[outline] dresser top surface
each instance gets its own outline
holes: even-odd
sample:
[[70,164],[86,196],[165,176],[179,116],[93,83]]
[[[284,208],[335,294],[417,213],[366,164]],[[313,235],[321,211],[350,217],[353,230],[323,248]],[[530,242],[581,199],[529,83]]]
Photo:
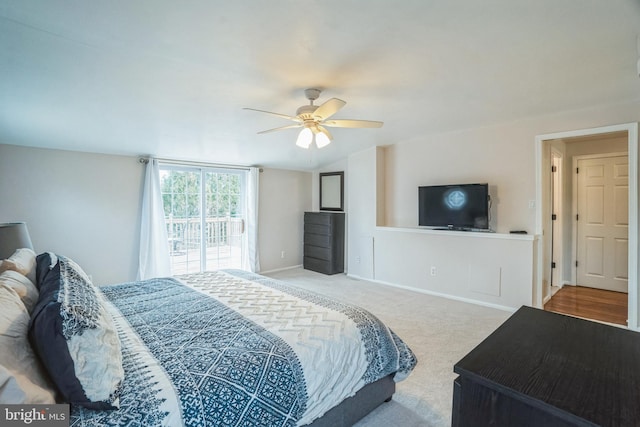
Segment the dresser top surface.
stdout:
[[314,214],[312,215],[319,214],[340,215],[344,215],[346,213],[343,211],[306,211],[305,214]]

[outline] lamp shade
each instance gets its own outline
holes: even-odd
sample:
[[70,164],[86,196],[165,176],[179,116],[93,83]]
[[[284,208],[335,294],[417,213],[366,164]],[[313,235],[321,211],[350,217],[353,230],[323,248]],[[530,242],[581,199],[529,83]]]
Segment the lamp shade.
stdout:
[[13,223],[0,223],[0,260],[8,258],[18,249],[23,248],[33,249],[32,244],[26,223],[22,222],[17,222]]
[[322,148],[329,144],[331,141],[327,136],[326,134],[320,132],[315,135],[315,141],[318,148]]
[[312,131],[308,128],[303,128],[299,134],[297,139],[296,144],[297,145],[303,148],[309,148],[309,147],[313,140],[313,135]]

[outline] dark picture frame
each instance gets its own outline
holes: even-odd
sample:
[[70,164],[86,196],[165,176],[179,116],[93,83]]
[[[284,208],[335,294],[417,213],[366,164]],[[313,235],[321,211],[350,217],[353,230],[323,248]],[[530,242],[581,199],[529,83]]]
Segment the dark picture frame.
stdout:
[[344,211],[344,172],[340,172],[327,172],[319,174],[319,210],[336,211]]

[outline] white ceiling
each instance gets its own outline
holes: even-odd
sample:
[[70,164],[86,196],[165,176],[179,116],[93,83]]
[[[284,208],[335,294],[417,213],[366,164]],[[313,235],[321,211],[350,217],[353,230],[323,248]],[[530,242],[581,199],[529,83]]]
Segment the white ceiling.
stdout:
[[[233,0],[0,0],[0,143],[118,154],[149,154],[161,157],[306,170],[315,169],[368,147],[421,139],[421,135],[496,124],[534,116],[640,99],[637,38],[640,31],[640,1],[636,0]],[[256,132],[289,124],[285,119],[241,109],[247,107],[294,115],[297,108],[307,103],[302,89],[309,87],[324,88],[317,105],[334,96],[348,102],[334,117],[385,121],[382,129],[332,129],[335,141],[326,148],[305,150],[295,146],[296,129],[260,135]]]

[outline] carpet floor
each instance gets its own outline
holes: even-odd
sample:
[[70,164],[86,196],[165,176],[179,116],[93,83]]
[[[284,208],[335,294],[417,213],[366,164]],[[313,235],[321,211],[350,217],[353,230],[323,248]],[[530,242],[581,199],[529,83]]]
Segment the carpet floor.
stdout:
[[297,285],[303,288],[361,306],[378,317],[407,343],[418,359],[418,365],[407,379],[397,384],[397,389],[392,401],[383,404],[357,423],[355,427],[387,427],[392,426],[415,427],[442,427],[451,425],[453,382],[457,375],[453,373],[453,366],[511,315],[509,312],[447,299],[348,277],[342,274],[328,276],[299,268],[264,274],[270,277]]

